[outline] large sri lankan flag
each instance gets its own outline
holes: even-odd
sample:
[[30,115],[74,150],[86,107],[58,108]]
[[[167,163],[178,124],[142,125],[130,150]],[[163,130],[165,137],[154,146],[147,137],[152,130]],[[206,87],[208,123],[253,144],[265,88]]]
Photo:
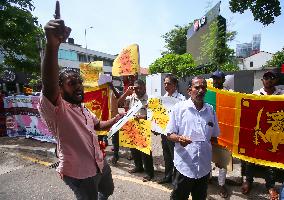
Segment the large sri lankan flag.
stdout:
[[262,165],[280,168],[284,169],[284,95],[273,95],[265,96],[239,93],[235,92],[220,90],[209,87],[205,97],[205,101],[213,106],[216,111],[221,132],[217,142],[232,152],[232,156],[246,161]]
[[[106,84],[95,87],[86,87],[84,88],[85,92],[84,95],[84,103],[87,108],[93,113],[97,116],[98,119],[104,121],[109,119],[110,117],[110,103],[109,86]],[[107,133],[107,131],[97,131],[95,132],[99,135],[106,135]]]

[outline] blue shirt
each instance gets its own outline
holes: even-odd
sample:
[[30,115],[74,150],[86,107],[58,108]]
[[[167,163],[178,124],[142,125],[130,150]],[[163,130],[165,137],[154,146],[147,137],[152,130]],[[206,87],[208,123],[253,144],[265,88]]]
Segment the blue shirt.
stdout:
[[189,137],[193,141],[185,147],[181,146],[180,143],[175,143],[174,152],[174,164],[177,170],[182,174],[187,177],[197,179],[201,178],[209,173],[211,169],[212,151],[212,147],[210,141],[211,137],[217,137],[220,131],[215,111],[214,111],[212,106],[206,103],[200,111],[197,110],[191,99],[185,100],[187,101],[182,101],[175,105],[173,110],[170,114],[170,120],[167,127],[166,131],[168,134],[175,133],[178,135],[183,135]]

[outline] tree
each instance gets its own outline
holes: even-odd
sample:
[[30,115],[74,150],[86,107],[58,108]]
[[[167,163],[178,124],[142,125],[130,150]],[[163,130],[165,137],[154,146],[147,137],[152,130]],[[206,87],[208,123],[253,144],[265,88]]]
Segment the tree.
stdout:
[[183,26],[175,25],[175,27],[171,30],[163,35],[162,34],[162,38],[164,38],[166,45],[165,44],[166,51],[162,52],[162,55],[169,54],[182,54],[186,53],[186,43],[187,37],[186,37],[188,29],[192,26],[192,22],[188,24]]
[[284,64],[284,48],[282,48],[282,50],[277,52],[273,55],[272,59],[267,62],[265,66],[266,67],[275,67],[279,68],[283,65],[281,64]]
[[0,34],[0,51],[4,56],[4,63],[0,65],[1,70],[7,68],[11,68],[17,71],[32,72],[34,71],[39,72],[40,70],[40,57],[39,52],[38,43],[43,37],[43,32],[37,21],[37,18],[32,15],[31,12],[34,8],[31,0],[7,0],[3,1],[0,1],[0,25],[1,29]]
[[218,20],[214,20],[209,26],[209,31],[205,33],[205,34],[201,36],[201,41],[200,56],[198,59],[199,64],[206,61],[206,72],[208,73],[214,71],[218,68],[224,71],[234,71],[238,70],[237,63],[235,58],[233,49],[229,48],[228,43],[234,39],[237,33],[236,31],[226,31],[226,28],[222,25],[218,25]]
[[276,17],[280,16],[281,12],[280,0],[230,0],[229,5],[230,3],[230,10],[235,13],[237,12],[242,13],[244,13],[244,11],[249,9],[252,13],[255,21],[259,21],[264,25],[268,25],[275,22],[274,21],[275,17]]
[[171,73],[175,75],[180,78],[193,75],[197,75],[196,73],[194,60],[190,54],[185,53],[185,54],[180,55],[176,54],[167,54],[162,57],[157,59],[149,66],[149,70],[151,74],[158,73]]

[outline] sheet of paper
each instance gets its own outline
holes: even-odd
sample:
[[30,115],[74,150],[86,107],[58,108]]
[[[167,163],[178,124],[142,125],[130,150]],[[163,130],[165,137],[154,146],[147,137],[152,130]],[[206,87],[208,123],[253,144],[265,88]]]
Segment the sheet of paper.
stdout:
[[201,133],[197,132],[193,130],[190,136],[190,140],[194,142],[206,141],[205,140],[205,136]]
[[142,108],[142,104],[141,101],[137,101],[139,102],[135,103],[133,107],[128,111],[124,117],[120,119],[117,123],[113,125],[108,134],[108,138],[111,138],[114,134],[115,133],[128,121]]

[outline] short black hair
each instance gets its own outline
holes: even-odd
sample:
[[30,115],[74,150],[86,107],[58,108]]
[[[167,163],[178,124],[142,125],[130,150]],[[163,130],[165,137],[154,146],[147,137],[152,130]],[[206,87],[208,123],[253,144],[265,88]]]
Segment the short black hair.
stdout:
[[75,75],[73,74],[80,76],[80,73],[78,69],[72,68],[64,68],[60,70],[59,75],[59,86],[62,86],[64,81],[65,80],[71,75]]
[[206,82],[207,84],[206,79],[202,76],[194,76],[194,77],[190,79],[188,84],[188,88],[191,88],[192,86],[192,81],[195,79],[203,79],[205,83]]
[[139,79],[137,79],[136,81],[135,79],[134,86],[135,84],[145,86],[145,82],[143,80]]
[[178,79],[172,74],[167,74],[164,79],[164,81],[167,77],[170,81],[170,82],[177,86],[178,86]]

